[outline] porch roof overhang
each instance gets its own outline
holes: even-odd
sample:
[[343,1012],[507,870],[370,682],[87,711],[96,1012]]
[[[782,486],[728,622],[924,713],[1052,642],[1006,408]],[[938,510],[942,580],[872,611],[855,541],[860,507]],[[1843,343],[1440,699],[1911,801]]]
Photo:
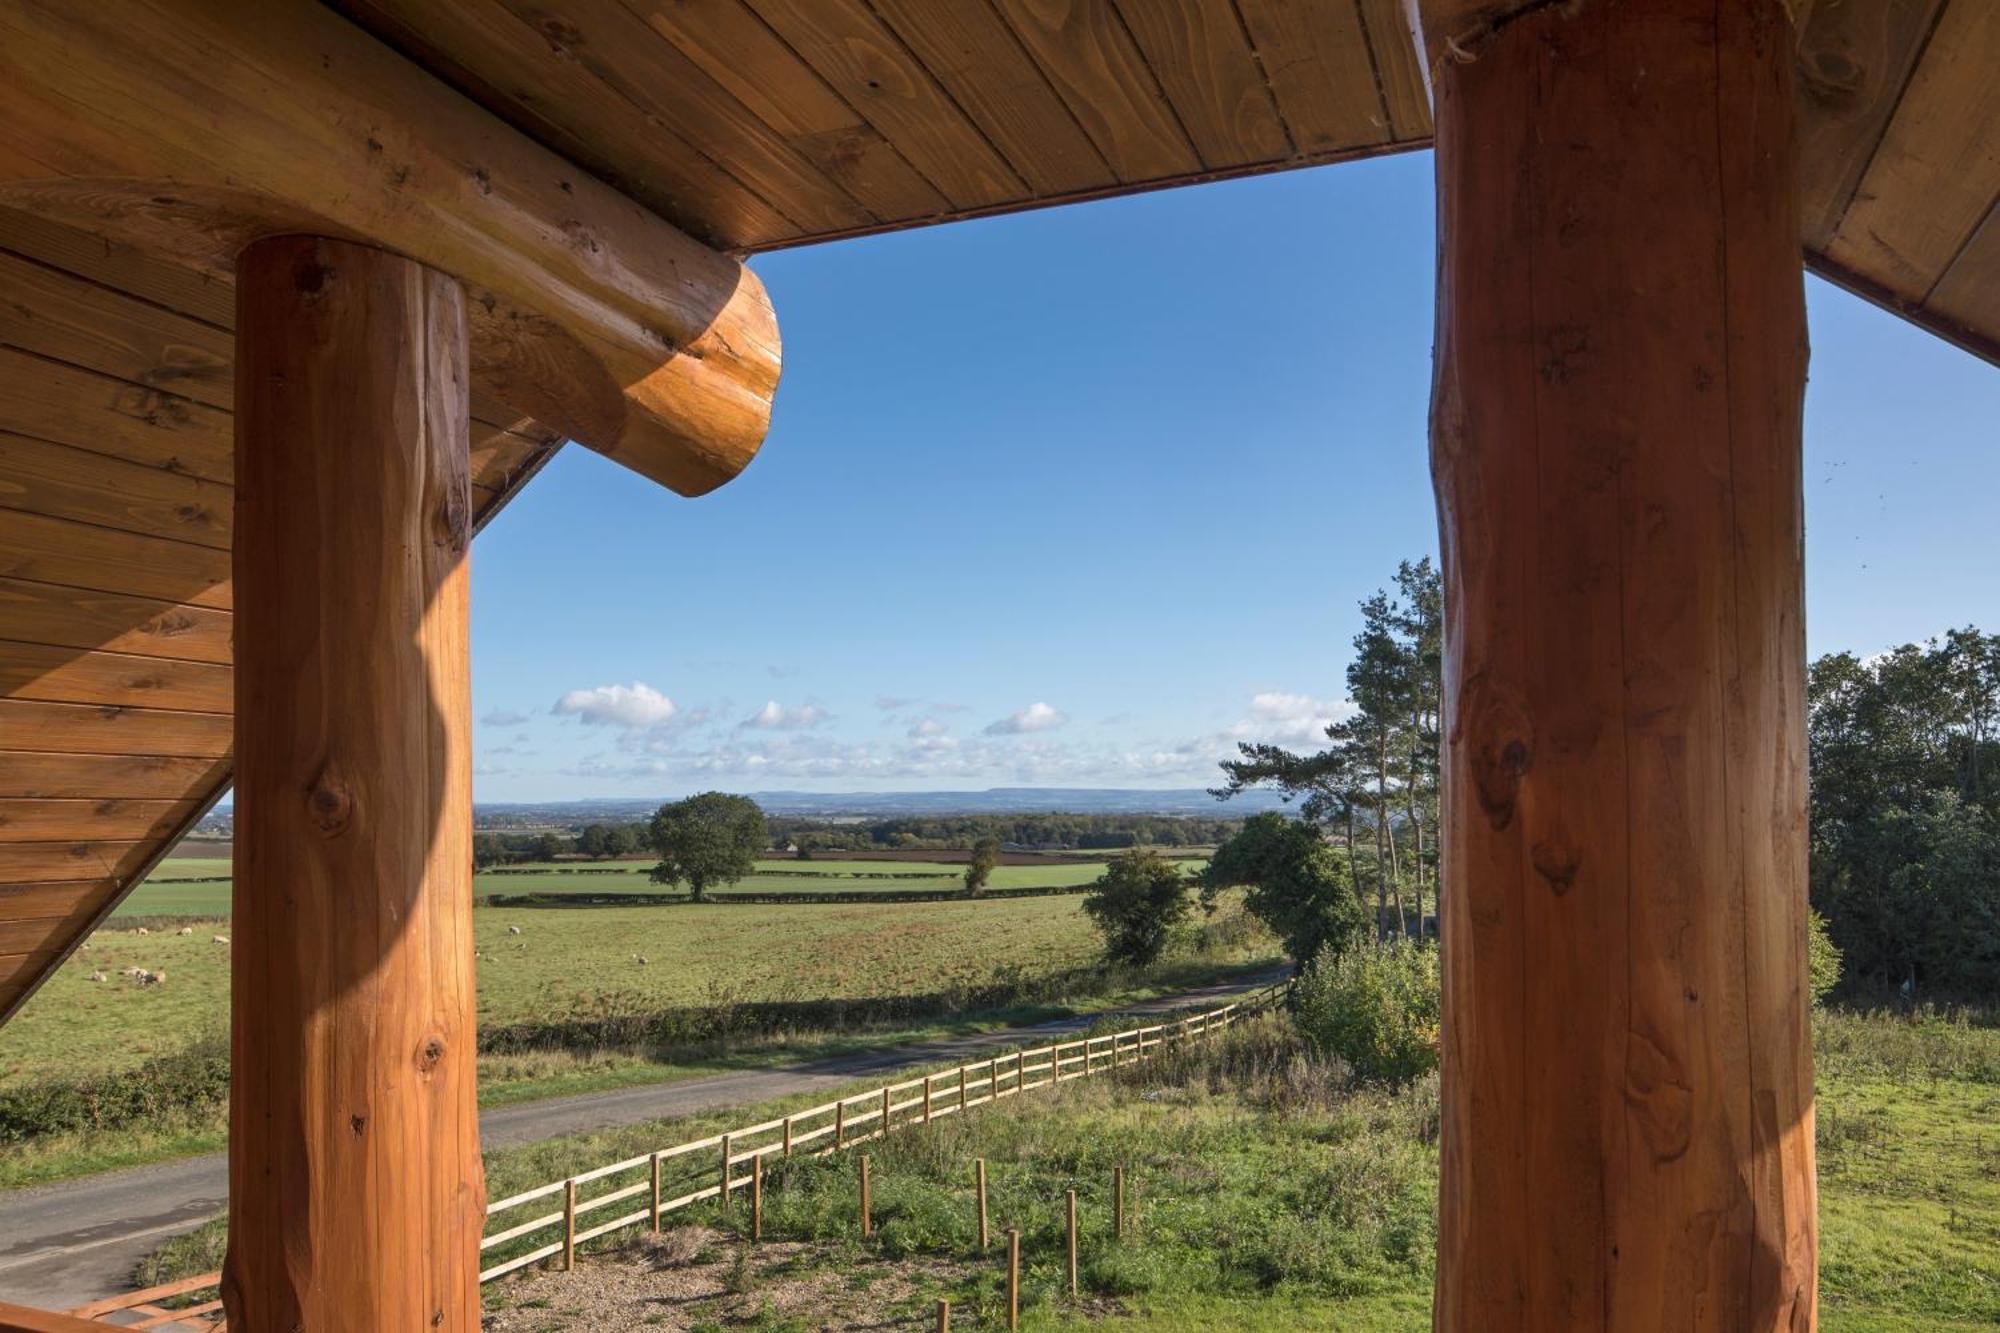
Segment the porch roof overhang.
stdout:
[[[569,435],[685,492],[717,485],[746,463],[764,434],[777,345],[753,278],[693,316],[675,278],[763,250],[1425,147],[1431,131],[1423,68],[1399,0],[342,0],[332,7],[178,0],[82,7],[5,0],[0,15],[51,107],[73,92],[77,115],[10,116],[0,144],[0,483],[0,1019],[12,1014],[228,785],[231,768],[232,246],[285,220],[218,228],[131,186],[147,175],[105,145],[162,133],[145,113],[184,117],[214,88],[210,142],[183,144],[158,170],[210,209],[228,191],[265,191],[224,154],[264,108],[223,98],[233,64],[263,75],[274,22],[314,34],[313,54],[372,71],[318,88],[322,133],[296,137],[309,180],[288,185],[292,224],[370,239],[458,273],[531,333],[474,384],[474,504],[490,518]],[[1807,267],[1987,360],[2000,362],[2000,13],[1984,0],[1800,0],[1801,253]],[[458,193],[413,220],[368,163],[390,140],[370,134],[371,112],[422,171],[460,175]],[[119,29],[166,24],[205,36],[196,69],[128,44],[115,106],[91,79]],[[473,215],[509,234],[470,257],[436,234]],[[680,312],[649,364],[644,330],[649,309]],[[550,224],[591,260],[548,246]],[[497,193],[513,217],[479,215]],[[473,140],[502,167],[466,157]]]

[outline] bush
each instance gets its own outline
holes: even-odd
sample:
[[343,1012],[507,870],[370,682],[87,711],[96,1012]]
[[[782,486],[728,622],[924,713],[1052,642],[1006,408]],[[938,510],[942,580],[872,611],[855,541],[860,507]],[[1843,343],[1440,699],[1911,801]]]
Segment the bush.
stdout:
[[0,1091],[0,1144],[20,1144],[47,1134],[149,1125],[189,1112],[199,1112],[225,1103],[229,1082],[227,1038],[216,1036],[202,1039],[180,1051],[154,1057],[135,1069],[81,1080],[45,1079]]
[[1108,961],[1141,966],[1156,961],[1164,953],[1170,939],[1191,908],[1188,882],[1177,865],[1154,851],[1134,849],[1114,859],[1081,905],[1104,936]]
[[1380,945],[1358,944],[1338,953],[1324,951],[1298,976],[1293,999],[1295,1020],[1306,1040],[1343,1060],[1360,1080],[1399,1084],[1413,1080],[1437,1067],[1441,1012],[1439,955],[1435,946],[1398,938]]
[[1818,1006],[1840,981],[1842,968],[1842,954],[1830,937],[1826,920],[1817,910],[1808,909],[1807,978],[1812,1005]]

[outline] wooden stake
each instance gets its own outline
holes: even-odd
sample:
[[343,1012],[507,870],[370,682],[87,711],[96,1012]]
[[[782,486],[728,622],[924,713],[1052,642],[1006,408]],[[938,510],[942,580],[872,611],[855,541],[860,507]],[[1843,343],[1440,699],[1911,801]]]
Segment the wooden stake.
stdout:
[[[1646,4],[1514,5],[1466,61],[1434,48],[1439,277],[1431,453],[1444,560],[1442,1177],[1434,1322],[1440,1333],[1579,1327],[1805,1333],[1815,1325],[1817,1248],[1809,1014],[1804,983],[1806,832],[1801,413],[1806,355],[1789,22],[1779,0],[1649,0]],[[1466,7],[1427,0],[1427,19]]]
[[234,522],[236,822],[231,965],[230,1246],[222,1284],[228,1321],[239,1329],[397,1328],[469,1333],[479,1327],[478,1247],[485,1216],[475,1088],[467,591],[471,512],[468,466],[466,299],[458,283],[405,258],[353,243],[290,234],[252,244],[238,257]]
[[936,1313],[936,1333],[950,1333],[951,1321],[951,1302],[947,1299],[941,1299],[937,1302]]
[[753,1174],[751,1186],[752,1218],[752,1241],[761,1241],[762,1233],[763,1203],[764,1155],[761,1151],[753,1157]]
[[662,1166],[660,1154],[656,1152],[650,1158],[650,1230],[657,1235],[661,1229],[661,1174]]
[[859,1167],[859,1196],[860,1234],[865,1238],[872,1234],[872,1215],[870,1189],[870,1157],[866,1154],[861,1154],[858,1159]]
[[564,1271],[572,1271],[574,1262],[576,1201],[576,1183],[574,1179],[565,1180],[564,1201],[564,1221],[563,1266]]
[[1006,1287],[1008,1310],[1007,1318],[1009,1330],[1018,1330],[1019,1320],[1020,1259],[1020,1234],[1017,1228],[1009,1228],[1006,1233],[1007,1239],[1007,1274]]
[[721,1139],[720,1170],[720,1199],[723,1212],[728,1212],[733,1209],[732,1196],[733,1184],[731,1159],[732,1153],[732,1135],[724,1134]]
[[989,1063],[989,1101],[998,1101],[1000,1087],[999,1078],[1000,1057],[996,1056]]
[[987,1251],[989,1244],[987,1174],[986,1160],[982,1157],[975,1159],[975,1174],[978,1246],[981,1252]]
[[1114,1180],[1114,1236],[1121,1238],[1125,1235],[1125,1169],[1122,1164],[1114,1166],[1113,1172]]
[[793,1145],[793,1117],[785,1116],[783,1123],[783,1156],[787,1159],[791,1158]]
[[1069,1293],[1073,1299],[1078,1295],[1078,1216],[1076,1191],[1072,1189],[1066,1191],[1066,1221],[1067,1277]]
[[836,1103],[836,1113],[835,1126],[836,1134],[835,1145],[836,1149],[845,1147],[845,1123],[846,1101]]
[[957,1071],[957,1093],[958,1109],[962,1114],[968,1107],[967,1087],[967,1066],[961,1065]]
[[932,1076],[926,1073],[923,1083],[922,1106],[922,1122],[927,1125],[932,1120]]
[[886,1085],[881,1092],[881,1135],[885,1140],[889,1133],[892,1109],[891,1090]]

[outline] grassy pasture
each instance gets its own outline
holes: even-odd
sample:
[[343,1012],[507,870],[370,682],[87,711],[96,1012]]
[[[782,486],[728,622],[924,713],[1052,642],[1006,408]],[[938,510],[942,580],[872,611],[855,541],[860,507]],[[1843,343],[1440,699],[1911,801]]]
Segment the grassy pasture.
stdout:
[[[761,861],[757,872],[715,896],[736,892],[784,892],[801,891],[862,893],[901,890],[950,890],[962,886],[963,867],[940,862],[808,860],[785,858]],[[231,864],[226,858],[174,857],[166,859],[116,910],[117,918],[181,915],[216,918],[229,912]],[[474,894],[570,893],[575,894],[661,892],[648,878],[649,864],[642,861],[568,865],[531,864],[510,868],[510,873],[483,872],[474,876]],[[1103,871],[1096,863],[996,867],[990,882],[993,888],[1078,887],[1094,882]],[[1200,860],[1189,860],[1189,870],[1200,868]]]

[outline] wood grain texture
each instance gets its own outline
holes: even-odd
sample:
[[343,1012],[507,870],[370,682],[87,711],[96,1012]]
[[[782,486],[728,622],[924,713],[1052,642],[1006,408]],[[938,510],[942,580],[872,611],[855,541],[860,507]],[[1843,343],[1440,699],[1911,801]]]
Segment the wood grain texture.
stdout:
[[1831,261],[1920,301],[1928,295],[2000,197],[2000,5],[1956,0],[1938,17],[1937,26],[1826,252]]
[[899,39],[859,0],[745,0],[751,9],[848,104],[893,142],[899,152],[955,207],[964,208],[1012,202],[1028,195],[1028,186]]
[[1354,2],[1328,3],[1323,0],[1239,0],[1239,7],[1293,141],[1302,152],[1336,151],[1388,140],[1392,131],[1358,8]]
[[1118,0],[1118,11],[1207,168],[1216,169],[1282,159],[1292,154],[1291,142],[1233,4],[1187,4],[1180,0]]
[[232,619],[230,612],[20,580],[0,578],[0,640],[222,664],[231,662]]
[[1201,171],[1202,163],[1111,0],[994,0],[995,5],[1123,183],[1132,184]]
[[344,242],[290,236],[252,245],[239,266],[237,612],[249,627],[238,654],[229,1245],[222,1294],[233,1328],[478,1329],[478,1250],[485,1205],[475,1102],[467,589],[472,517],[464,452],[467,370],[465,294],[457,282],[405,259]]
[[1046,196],[1102,189],[1116,182],[1112,169],[1011,31],[987,2],[934,4],[931,0],[870,0],[876,12],[921,61],[1033,191]]
[[0,517],[0,577],[113,592],[224,610],[231,604],[228,555],[225,551],[100,527],[88,523],[16,511]]
[[111,652],[85,651],[49,645],[0,640],[0,696],[20,699],[122,706],[142,706],[225,714],[233,709],[233,672],[227,665]]
[[0,806],[0,842],[73,841],[85,839],[136,840],[158,838],[193,812],[193,800],[140,800],[109,798],[101,799],[57,799],[12,801]]
[[0,201],[225,273],[244,244],[268,234],[308,231],[370,239],[457,275],[474,290],[468,317],[482,387],[501,400],[681,492],[702,493],[736,474],[761,444],[780,365],[776,321],[756,276],[461,97],[347,21],[309,0],[168,0],[156,6],[71,6],[23,2],[0,9],[0,156]]
[[1440,288],[1432,446],[1446,594],[1442,1180],[1435,1327],[1464,1333],[1811,1330],[1817,1314],[1812,1095],[1805,987],[1804,754],[1800,451],[1806,337],[1797,234],[1788,25],[1774,1],[1661,0],[1653,5],[1545,8],[1509,24],[1470,61],[1442,64],[1437,83]]
[[1418,49],[1404,8],[1410,0],[1357,0],[1378,82],[1394,139],[1402,141],[1422,140],[1432,133],[1432,112],[1422,54]]
[[227,781],[230,764],[227,755],[211,758],[115,753],[106,754],[0,751],[0,799],[27,798],[86,798],[177,799],[193,795],[200,805]]
[[107,878],[121,881],[137,867],[149,851],[149,844],[142,841],[91,840],[71,842],[0,842],[0,883],[76,880],[99,881]]
[[16,699],[0,699],[0,731],[10,749],[58,754],[116,756],[174,756],[213,760],[229,753],[231,721],[226,716],[161,709],[56,703]]
[[74,447],[54,444],[0,430],[0,509],[65,519],[227,551],[229,544],[231,493],[229,485]]
[[227,483],[230,479],[231,428],[229,414],[179,395],[0,346],[0,429],[196,478]]

